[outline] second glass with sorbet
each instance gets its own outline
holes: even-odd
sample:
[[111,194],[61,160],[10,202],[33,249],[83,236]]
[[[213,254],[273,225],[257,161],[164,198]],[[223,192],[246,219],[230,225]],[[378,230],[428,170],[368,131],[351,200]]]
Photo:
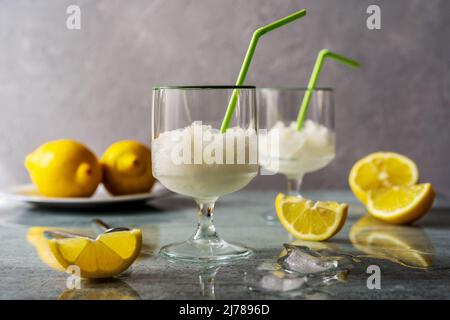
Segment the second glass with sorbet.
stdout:
[[288,192],[292,195],[300,195],[301,182],[305,174],[316,171],[325,167],[335,158],[335,151],[333,93],[331,89],[317,89],[313,90],[307,116],[301,130],[297,130],[297,116],[306,89],[294,88],[264,88],[257,91],[260,127],[266,129],[265,133],[260,132],[260,162],[262,167],[269,172],[284,174],[288,181]]

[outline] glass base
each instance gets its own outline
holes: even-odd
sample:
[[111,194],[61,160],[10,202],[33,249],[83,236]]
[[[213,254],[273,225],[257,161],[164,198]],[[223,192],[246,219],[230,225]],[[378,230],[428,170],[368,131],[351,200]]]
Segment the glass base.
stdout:
[[190,239],[184,242],[176,243],[167,245],[161,248],[160,253],[165,256],[171,259],[178,259],[190,261],[204,262],[217,261],[225,261],[240,259],[248,257],[252,254],[251,250],[240,245],[229,243],[221,239],[217,241]]

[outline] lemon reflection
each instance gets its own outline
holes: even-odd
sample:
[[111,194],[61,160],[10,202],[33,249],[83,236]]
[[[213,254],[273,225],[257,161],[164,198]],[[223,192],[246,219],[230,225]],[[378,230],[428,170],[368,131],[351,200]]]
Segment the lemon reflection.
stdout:
[[27,240],[35,249],[41,261],[49,267],[58,271],[64,272],[65,268],[60,264],[54,256],[49,246],[47,238],[44,236],[44,232],[48,230],[53,230],[67,231],[57,228],[59,229],[49,227],[39,226],[33,226],[28,229],[27,234]]
[[389,260],[407,267],[424,269],[432,266],[434,253],[431,241],[426,234],[420,227],[412,226],[404,226],[387,224],[367,214],[356,222],[350,230],[349,237],[354,247],[364,253],[368,256],[374,258]]
[[67,289],[57,298],[60,300],[140,300],[141,298],[139,294],[129,285],[124,281],[117,279],[109,279],[97,281],[88,280],[82,281],[81,285],[81,289]]

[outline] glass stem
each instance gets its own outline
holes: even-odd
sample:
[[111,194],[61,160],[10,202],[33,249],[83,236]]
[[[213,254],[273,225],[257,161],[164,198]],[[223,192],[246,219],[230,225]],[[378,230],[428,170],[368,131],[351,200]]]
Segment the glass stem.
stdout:
[[198,223],[197,230],[191,240],[197,241],[214,242],[222,242],[218,235],[216,231],[215,227],[213,223],[214,202],[209,203],[197,202],[199,207],[198,216]]
[[303,176],[299,176],[301,177],[294,177],[296,178],[288,177],[287,179],[288,191],[288,195],[291,196],[297,196],[301,197],[301,195],[300,190],[303,178]]

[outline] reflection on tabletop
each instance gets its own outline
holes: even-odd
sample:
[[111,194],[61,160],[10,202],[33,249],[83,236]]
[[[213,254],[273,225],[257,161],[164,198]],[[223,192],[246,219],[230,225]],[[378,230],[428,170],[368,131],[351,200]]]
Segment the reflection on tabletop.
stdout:
[[362,252],[368,257],[388,260],[406,267],[417,268],[429,268],[433,265],[434,250],[431,242],[424,230],[418,226],[396,225],[386,224],[367,214],[361,218],[351,227],[349,235],[350,241],[356,249]]
[[83,280],[80,289],[67,289],[57,298],[60,300],[140,300],[141,298],[134,288],[125,282],[119,279],[108,279],[106,280]]
[[326,288],[335,284],[347,282],[348,272],[358,260],[354,259],[351,255],[339,253],[335,250],[339,247],[334,244],[303,241],[297,240],[290,244],[285,244],[275,261],[267,261],[260,264],[254,272],[246,275],[246,281],[250,292],[258,294],[275,294],[283,297],[290,298],[298,297],[305,298],[325,299],[328,295]]

